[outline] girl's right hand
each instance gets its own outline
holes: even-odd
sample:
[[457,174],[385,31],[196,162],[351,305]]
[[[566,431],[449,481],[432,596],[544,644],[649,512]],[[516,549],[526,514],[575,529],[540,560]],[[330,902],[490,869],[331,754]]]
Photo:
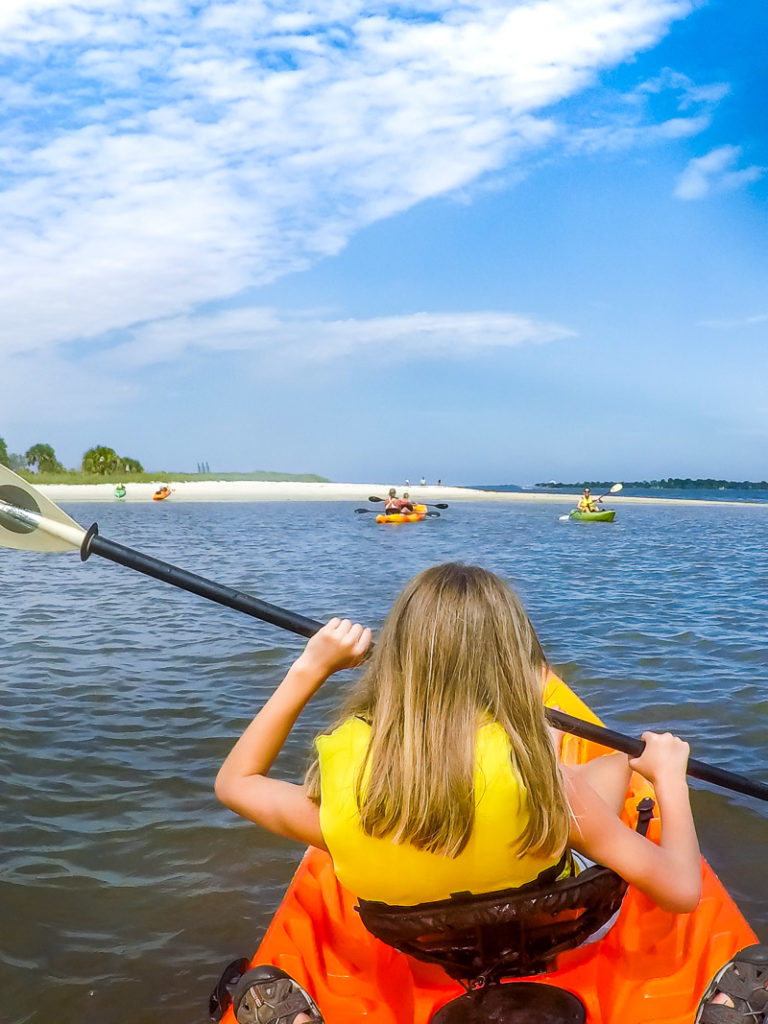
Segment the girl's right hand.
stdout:
[[333,618],[315,634],[310,638],[299,660],[302,665],[309,668],[320,677],[325,678],[338,671],[355,667],[362,662],[371,643],[372,634],[370,629],[346,619]]
[[688,743],[670,733],[644,732],[642,738],[646,744],[641,756],[629,760],[630,767],[656,786],[664,778],[685,778],[686,769],[690,752],[690,748]]

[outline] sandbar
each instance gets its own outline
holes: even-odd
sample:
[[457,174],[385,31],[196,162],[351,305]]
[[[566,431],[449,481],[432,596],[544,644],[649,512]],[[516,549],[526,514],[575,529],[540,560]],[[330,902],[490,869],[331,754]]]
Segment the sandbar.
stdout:
[[[126,483],[125,502],[148,502],[153,500],[153,493],[168,481],[173,491],[166,502],[174,502],[345,501],[366,503],[369,495],[385,496],[392,483],[327,483],[284,481],[192,481],[174,482],[167,478],[147,483]],[[576,493],[562,493],[489,491],[455,486],[412,486],[408,489],[412,501],[437,502],[494,502],[507,503],[526,502],[555,504],[574,507],[580,495]],[[39,490],[54,502],[115,502],[115,484],[58,484],[40,485]],[[617,507],[623,504],[691,506],[768,507],[768,503],[714,500],[611,495],[605,507]],[[404,488],[398,485],[398,495],[402,495]]]

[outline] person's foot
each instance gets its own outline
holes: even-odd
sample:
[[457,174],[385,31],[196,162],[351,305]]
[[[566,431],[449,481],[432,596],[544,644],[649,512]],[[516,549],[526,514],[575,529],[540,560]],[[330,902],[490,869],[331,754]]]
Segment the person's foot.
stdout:
[[741,951],[715,975],[704,995],[698,1009],[695,1024],[768,1024],[768,946],[758,944],[748,947]]
[[233,993],[232,1001],[235,1017],[239,1024],[322,1024],[323,1019],[318,1008],[307,992],[282,969],[268,965],[249,969],[240,979]]

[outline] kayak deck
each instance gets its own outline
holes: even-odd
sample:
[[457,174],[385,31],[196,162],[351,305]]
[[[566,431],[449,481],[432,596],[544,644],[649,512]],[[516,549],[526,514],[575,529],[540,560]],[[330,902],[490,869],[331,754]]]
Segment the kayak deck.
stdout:
[[[703,889],[701,902],[693,914],[675,915],[663,911],[630,885],[616,924],[601,941],[560,955],[554,971],[525,980],[556,985],[577,994],[586,1007],[588,1024],[691,1024],[700,998],[715,972],[739,950],[757,940],[755,935],[710,867],[702,860]],[[441,1006],[464,993],[462,986],[448,977],[441,968],[415,960],[377,940],[366,930],[354,908],[358,900],[336,880],[329,855],[311,847],[306,853],[251,963],[279,965],[311,993],[328,1024],[360,1019],[373,1024],[427,1024]],[[551,675],[545,696],[546,703],[595,723],[600,721],[558,677]],[[561,755],[565,763],[581,763],[608,751],[604,747],[566,734]],[[635,773],[629,789],[623,818],[633,825],[637,801],[652,792],[648,783]],[[648,835],[658,842],[659,824],[656,813]],[[236,1024],[230,1007],[223,1024]]]

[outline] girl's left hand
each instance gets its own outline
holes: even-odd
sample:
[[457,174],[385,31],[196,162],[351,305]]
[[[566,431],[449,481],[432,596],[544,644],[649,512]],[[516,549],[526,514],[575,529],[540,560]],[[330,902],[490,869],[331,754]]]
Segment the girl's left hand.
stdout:
[[299,660],[305,666],[325,678],[338,671],[355,667],[363,661],[372,640],[372,634],[370,629],[346,619],[333,618],[309,640]]

